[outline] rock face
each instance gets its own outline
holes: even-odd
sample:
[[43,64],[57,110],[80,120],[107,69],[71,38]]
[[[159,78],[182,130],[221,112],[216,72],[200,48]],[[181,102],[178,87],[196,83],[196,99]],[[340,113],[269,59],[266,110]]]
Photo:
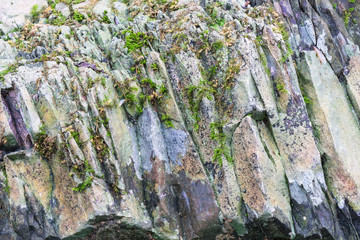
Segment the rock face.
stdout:
[[0,5],[0,91],[0,239],[34,240],[41,239],[134,239],[144,240],[163,239],[201,240],[250,239],[314,239],[357,240],[360,233],[360,63],[358,20],[360,3],[340,0],[307,1],[251,1],[235,0],[221,1],[155,0],[151,1],[131,0],[24,1],[12,0]]

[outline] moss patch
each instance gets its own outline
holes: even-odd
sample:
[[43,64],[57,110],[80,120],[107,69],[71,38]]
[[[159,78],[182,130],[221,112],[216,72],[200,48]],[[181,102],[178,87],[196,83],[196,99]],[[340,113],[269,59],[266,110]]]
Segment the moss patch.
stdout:
[[40,128],[40,132],[36,134],[34,138],[35,142],[34,147],[40,154],[40,155],[49,160],[50,159],[51,159],[57,150],[56,138],[48,136],[43,126]]

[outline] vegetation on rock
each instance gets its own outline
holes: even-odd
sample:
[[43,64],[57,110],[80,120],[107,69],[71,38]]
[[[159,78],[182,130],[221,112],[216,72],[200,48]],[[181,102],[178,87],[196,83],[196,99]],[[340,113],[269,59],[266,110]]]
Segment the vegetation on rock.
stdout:
[[[154,239],[234,239],[356,239],[359,234],[356,228],[360,213],[360,166],[355,160],[360,158],[359,101],[360,57],[356,21],[359,17],[356,1],[328,0],[297,4],[280,1],[225,1],[129,0],[125,1],[41,0],[32,7],[27,5],[26,20],[30,21],[15,27],[6,22],[1,23],[0,57],[1,67],[0,137],[10,138],[9,147],[0,146],[0,217],[0,235],[6,239],[15,237],[41,239],[54,238]],[[35,143],[24,146],[16,142],[26,138]]]

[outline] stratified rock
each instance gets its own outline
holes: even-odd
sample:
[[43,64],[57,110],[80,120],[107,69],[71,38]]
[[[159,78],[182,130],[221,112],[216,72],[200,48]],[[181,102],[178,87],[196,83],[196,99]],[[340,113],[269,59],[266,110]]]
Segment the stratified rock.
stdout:
[[191,1],[187,0],[119,1],[26,1],[15,0],[2,3],[0,7],[0,208],[0,239],[36,240],[41,239],[125,239],[151,240],[156,239],[209,240],[316,239],[357,240],[360,233],[360,126],[359,39],[356,22],[360,16],[357,2],[343,0],[305,1]]

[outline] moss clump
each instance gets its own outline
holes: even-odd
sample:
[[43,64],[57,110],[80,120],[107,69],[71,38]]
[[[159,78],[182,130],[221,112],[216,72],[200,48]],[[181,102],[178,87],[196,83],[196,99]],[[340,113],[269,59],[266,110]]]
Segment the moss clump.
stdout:
[[96,134],[91,136],[91,141],[96,151],[97,157],[100,161],[100,162],[104,162],[108,156],[110,152],[109,148],[106,143],[102,137],[99,133]]
[[136,50],[140,49],[144,46],[148,45],[149,38],[147,34],[142,32],[138,32],[136,33],[131,30],[127,30],[123,31],[123,34],[127,34],[125,38],[125,45],[130,53]]
[[83,22],[81,21],[85,19],[85,18],[86,17],[77,11],[74,11],[73,17],[74,19],[75,20],[79,22]]
[[158,64],[154,63],[150,66],[154,71],[160,70],[159,69],[159,68]]
[[[75,187],[71,189],[76,192],[81,192],[85,190],[87,188],[91,186],[94,178],[93,174],[95,173],[91,166],[85,158],[84,166],[83,164],[84,169],[81,172],[81,174],[86,176],[85,180],[81,183]],[[74,170],[78,171],[77,166]]]
[[165,114],[163,114],[161,118],[161,120],[167,129],[168,128],[174,128],[174,126],[171,120],[171,117]]
[[352,16],[352,12],[354,11],[354,8],[350,8],[344,12],[344,18],[345,26],[348,27],[348,25]]
[[40,12],[38,8],[38,5],[33,5],[32,9],[31,7],[31,11],[30,13],[32,21],[35,22],[39,20]]
[[145,78],[141,80],[141,83],[145,85],[148,85],[151,89],[156,90],[157,86],[155,82],[154,82],[149,78]]
[[221,4],[217,2],[214,2],[216,3],[207,6],[206,9],[207,13],[209,14],[209,18],[206,19],[209,26],[213,28],[221,28],[225,23],[225,19],[219,16],[217,8],[222,6],[221,5]]
[[211,83],[207,81],[202,80],[198,85],[193,85],[186,88],[186,92],[187,96],[188,96],[190,109],[192,113],[192,117],[195,121],[194,125],[194,129],[196,132],[199,128],[200,116],[199,110],[200,112],[200,105],[204,97],[208,98],[209,100],[213,100],[213,95],[216,91],[211,87]]
[[57,11],[54,11],[53,13],[55,16],[55,18],[51,19],[48,23],[52,25],[60,26],[65,24],[66,20],[65,16],[62,15],[61,12]]
[[74,188],[72,190],[76,192],[81,192],[85,190],[87,188],[91,186],[92,182],[94,177],[93,176],[89,176],[84,180],[85,181],[81,183]]
[[80,136],[79,132],[75,131],[72,131],[70,134],[70,138],[68,139],[74,138],[75,141],[80,148],[82,146],[82,142],[80,140]]
[[114,86],[118,91],[120,91],[124,99],[127,106],[131,108],[134,108],[138,114],[141,114],[143,110],[143,106],[145,99],[142,97],[143,95],[138,96],[137,94],[138,88],[136,87],[132,87],[130,82],[134,80],[132,79],[127,79],[123,82],[116,82]]
[[5,181],[3,182],[4,186],[4,190],[8,195],[10,192],[10,186],[8,184],[8,179],[5,166],[4,162],[0,162],[0,169],[3,173],[5,177]]
[[224,122],[214,122],[210,124],[210,138],[218,142],[218,146],[214,149],[214,152],[213,161],[218,163],[221,167],[222,165],[222,157],[224,156],[227,161],[231,163],[234,161],[230,154],[230,149],[226,146],[225,141],[226,141],[226,137],[223,131]]
[[44,126],[43,126],[40,128],[40,132],[36,134],[34,138],[35,142],[34,147],[36,150],[36,151],[40,153],[40,155],[49,160],[50,159],[51,159],[57,150],[56,138],[48,136],[44,128]]
[[17,71],[18,66],[16,62],[15,64],[10,65],[4,70],[0,72],[0,81],[4,81],[4,76],[9,73],[13,73]]
[[215,41],[217,42],[214,42],[211,46],[214,51],[216,51],[220,49],[224,46],[223,42],[219,41]]
[[160,87],[159,91],[161,95],[166,96],[168,95],[168,90],[164,84],[163,83]]
[[276,90],[279,92],[277,93],[284,93],[284,94],[288,93],[284,84],[284,83],[281,82],[280,79],[276,79],[278,80],[274,81]]
[[108,16],[107,15],[108,12],[105,10],[103,14],[102,21],[103,22],[108,24],[112,23],[111,22]]

